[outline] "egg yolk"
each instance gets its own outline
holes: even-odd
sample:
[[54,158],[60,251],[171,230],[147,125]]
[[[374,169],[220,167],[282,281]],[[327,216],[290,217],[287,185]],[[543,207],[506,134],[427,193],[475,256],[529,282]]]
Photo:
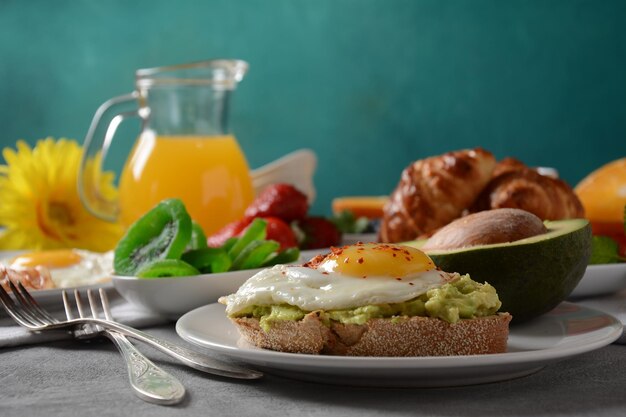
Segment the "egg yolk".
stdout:
[[79,263],[82,259],[79,254],[70,249],[61,249],[57,250],[50,250],[37,252],[33,252],[20,255],[12,259],[11,267],[31,267],[42,266],[50,268],[60,268],[65,267]]
[[328,273],[333,272],[345,275],[363,278],[370,276],[379,276],[395,278],[400,278],[435,269],[434,262],[423,252],[415,248],[406,246],[380,243],[370,243],[364,244],[360,243],[355,245],[338,248],[334,248],[331,253],[320,263],[317,269]]

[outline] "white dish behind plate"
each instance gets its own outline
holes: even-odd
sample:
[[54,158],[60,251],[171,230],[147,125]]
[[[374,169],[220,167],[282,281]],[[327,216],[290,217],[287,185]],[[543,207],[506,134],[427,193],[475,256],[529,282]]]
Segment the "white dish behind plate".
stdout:
[[[62,291],[65,290],[72,294],[75,288],[84,294],[88,289],[97,290],[101,288],[105,289],[109,295],[113,290],[114,292],[112,281],[106,279],[99,282],[94,282],[93,284],[76,286],[59,288],[55,288],[40,290],[29,290],[29,292],[38,303],[43,307],[57,307],[62,308]],[[0,251],[0,260],[6,260],[29,251],[25,250],[8,250],[4,251]]]
[[610,294],[626,288],[626,263],[619,263],[617,264],[589,265],[587,268],[584,276],[570,295],[570,298],[574,298],[587,297]]
[[[86,291],[90,289],[97,292],[100,288],[104,289],[109,297],[114,296],[115,290],[111,282],[104,283],[84,286],[64,288],[56,288],[41,290],[28,290],[29,294],[35,299],[40,306],[48,309],[57,310],[57,309],[62,311],[63,307],[62,295],[62,291],[66,290],[72,301],[73,299],[73,293],[76,288],[84,297],[86,295]],[[0,316],[5,314],[4,310],[0,309]]]
[[183,339],[234,359],[254,365],[270,373],[297,379],[334,384],[368,386],[435,387],[468,385],[506,380],[534,373],[550,363],[599,348],[615,341],[622,334],[622,325],[614,317],[592,309],[566,302],[561,304],[551,312],[527,323],[511,327],[508,345],[509,353],[465,356],[389,358],[328,356],[283,353],[253,347],[240,340],[239,332],[227,318],[222,305],[214,304],[201,307],[186,314],[177,321],[176,331]]
[[176,318],[187,312],[200,306],[215,302],[219,297],[233,293],[249,278],[261,269],[238,271],[182,277],[141,279],[141,278],[114,275],[112,279],[115,289],[128,301],[137,306],[169,317]]

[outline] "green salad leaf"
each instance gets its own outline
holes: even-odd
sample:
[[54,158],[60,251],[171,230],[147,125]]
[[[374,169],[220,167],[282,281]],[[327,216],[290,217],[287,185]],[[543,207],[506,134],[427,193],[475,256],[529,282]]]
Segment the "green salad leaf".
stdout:
[[352,211],[348,210],[343,210],[338,214],[334,215],[330,220],[338,228],[340,232],[345,233],[363,233],[367,232],[372,231],[372,227],[370,221],[367,217],[356,217]]
[[[626,258],[620,255],[618,242],[607,236],[597,235],[592,237],[591,248],[592,246],[592,253],[589,262],[590,265],[615,263],[626,262]],[[626,204],[624,207],[624,217],[623,221],[624,225],[624,233],[626,233]]]
[[593,236],[591,240],[591,258],[589,258],[589,265],[610,264],[620,262],[619,251],[619,246],[616,241],[607,236]]
[[605,236],[592,236],[592,253],[588,264],[602,264],[617,263],[625,260],[619,256],[619,246],[617,242],[609,237]]

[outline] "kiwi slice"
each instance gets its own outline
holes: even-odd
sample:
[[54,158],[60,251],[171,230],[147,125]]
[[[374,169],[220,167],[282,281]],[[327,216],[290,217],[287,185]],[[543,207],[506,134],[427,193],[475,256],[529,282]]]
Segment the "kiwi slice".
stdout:
[[129,227],[125,235],[120,241],[114,251],[114,267],[116,274],[130,276],[135,275],[141,269],[157,260],[172,259],[179,259],[190,241],[192,233],[192,224],[191,219],[182,201],[178,199],[166,199],[159,203]]

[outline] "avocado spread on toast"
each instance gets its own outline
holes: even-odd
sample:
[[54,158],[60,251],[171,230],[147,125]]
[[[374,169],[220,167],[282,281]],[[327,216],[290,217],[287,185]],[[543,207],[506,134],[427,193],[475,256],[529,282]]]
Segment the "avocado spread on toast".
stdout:
[[[345,309],[331,310],[317,310],[316,312],[324,323],[328,325],[333,321],[345,324],[354,324],[361,325],[374,318],[389,318],[397,320],[416,316],[438,318],[451,323],[455,323],[459,320],[494,315],[502,305],[494,287],[487,283],[481,284],[472,280],[468,275],[462,275],[457,279],[441,286],[430,290],[416,298],[399,303],[368,305]],[[311,313],[291,305],[282,304],[278,305],[254,305],[237,312],[231,317],[251,317],[259,319],[261,328],[267,332],[274,322],[282,320],[301,320],[306,314]]]

